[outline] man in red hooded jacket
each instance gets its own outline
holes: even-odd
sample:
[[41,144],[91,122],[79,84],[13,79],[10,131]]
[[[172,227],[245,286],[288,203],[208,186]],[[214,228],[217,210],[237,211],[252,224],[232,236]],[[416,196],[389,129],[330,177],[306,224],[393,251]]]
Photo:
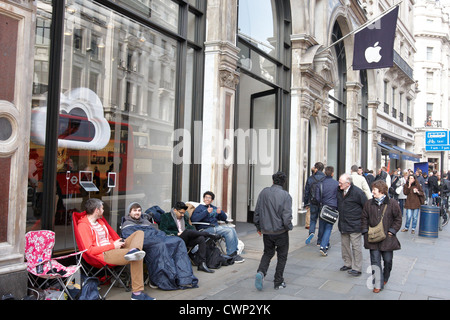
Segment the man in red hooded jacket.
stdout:
[[132,291],[131,300],[154,300],[144,292],[143,269],[143,260],[145,253],[142,249],[145,234],[141,231],[137,231],[123,241],[104,219],[102,219],[104,210],[102,201],[96,198],[92,198],[87,200],[85,204],[86,210],[86,215],[81,218],[78,227],[81,238],[88,254],[94,256],[98,259],[112,265],[123,265],[130,264],[130,268],[132,284]]

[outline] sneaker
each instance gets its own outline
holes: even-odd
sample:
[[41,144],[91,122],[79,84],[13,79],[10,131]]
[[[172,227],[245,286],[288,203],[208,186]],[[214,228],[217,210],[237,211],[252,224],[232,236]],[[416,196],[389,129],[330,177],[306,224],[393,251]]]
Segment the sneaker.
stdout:
[[258,291],[262,291],[263,288],[264,276],[262,272],[258,272],[255,277],[255,286]]
[[142,292],[139,294],[132,293],[131,296],[131,300],[156,300],[156,298],[151,297],[146,294],[145,292]]
[[286,288],[286,286],[285,282],[283,282],[279,284],[275,284],[274,287],[275,290],[282,289]]
[[327,256],[327,248],[325,248],[321,247],[320,249],[320,253],[324,256]]
[[308,237],[306,239],[305,244],[309,244],[314,236],[314,233],[310,233]]
[[124,259],[128,261],[138,261],[143,259],[146,253],[145,251],[140,250],[136,248],[133,249],[131,249],[126,255],[125,253]]
[[236,254],[233,258],[234,263],[242,263],[246,260],[245,259],[241,257],[242,256]]

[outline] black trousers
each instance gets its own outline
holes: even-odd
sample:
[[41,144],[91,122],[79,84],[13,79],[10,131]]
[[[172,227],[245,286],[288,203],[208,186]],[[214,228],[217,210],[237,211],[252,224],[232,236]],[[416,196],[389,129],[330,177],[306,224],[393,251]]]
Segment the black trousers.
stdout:
[[271,259],[272,259],[276,251],[277,255],[277,262],[275,274],[274,279],[274,286],[281,284],[284,280],[283,276],[288,254],[289,246],[289,236],[287,231],[283,233],[275,235],[263,234],[264,252],[259,265],[257,272],[262,272],[265,276],[269,267]]
[[185,243],[187,247],[193,247],[198,244],[198,254],[200,258],[200,262],[206,262],[206,246],[205,242],[206,240],[204,236],[205,233],[200,231],[190,229],[186,229],[181,233],[180,237]]

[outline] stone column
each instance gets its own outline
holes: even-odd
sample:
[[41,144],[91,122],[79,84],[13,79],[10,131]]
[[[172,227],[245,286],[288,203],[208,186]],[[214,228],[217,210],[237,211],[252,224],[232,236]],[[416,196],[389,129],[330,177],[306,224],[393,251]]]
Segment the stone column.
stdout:
[[236,89],[239,79],[239,74],[236,70],[239,50],[235,45],[236,41],[237,6],[237,0],[213,0],[208,2],[207,14],[208,18],[207,33],[205,45],[205,79],[203,117],[202,151],[201,162],[202,166],[201,173],[201,195],[205,191],[210,190],[214,192],[216,196],[215,203],[228,213],[231,219],[232,183],[234,152],[234,114]]
[[36,10],[35,1],[19,1],[0,1],[0,71],[0,131],[1,135],[0,144],[0,177],[1,181],[0,188],[0,295],[11,293],[17,298],[21,298],[26,294],[27,282],[27,273],[24,261],[27,208],[27,195],[31,110],[30,106],[32,93]]
[[379,164],[377,157],[378,157],[377,152],[378,147],[377,146],[379,140],[377,130],[377,111],[378,107],[381,102],[377,100],[378,101],[368,101],[368,159],[367,166],[369,170],[373,170],[376,176],[377,167]]
[[362,85],[358,82],[346,82],[347,92],[347,116],[346,127],[347,131],[346,142],[346,154],[345,161],[346,159],[345,167],[346,171],[350,172],[351,166],[355,164],[359,166],[361,165],[359,162],[361,158],[360,156],[361,150],[360,146],[361,140],[360,142],[361,133],[359,128],[360,126],[360,119],[358,113],[360,109],[359,100],[359,95],[361,92]]

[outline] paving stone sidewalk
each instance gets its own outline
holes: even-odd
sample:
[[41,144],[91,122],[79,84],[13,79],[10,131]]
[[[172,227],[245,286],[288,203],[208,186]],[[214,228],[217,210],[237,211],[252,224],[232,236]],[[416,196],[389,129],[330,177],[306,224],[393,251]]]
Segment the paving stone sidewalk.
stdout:
[[[421,237],[416,229],[416,234],[399,232],[398,237],[403,249],[394,252],[393,268],[389,282],[380,293],[374,294],[369,287],[370,274],[369,250],[363,250],[363,274],[357,278],[339,270],[342,266],[340,234],[334,226],[330,242],[331,247],[326,258],[320,254],[314,238],[308,246],[304,242],[309,231],[303,227],[295,227],[290,233],[290,250],[284,275],[287,288],[278,290],[273,289],[273,276],[277,258],[273,259],[264,283],[264,289],[258,292],[254,285],[255,274],[263,249],[262,237],[257,234],[253,224],[237,222],[236,227],[239,237],[246,244],[242,255],[245,259],[244,263],[223,267],[210,274],[198,271],[193,267],[194,272],[199,280],[199,288],[184,290],[166,291],[146,287],[147,294],[160,300],[293,300],[301,299],[312,300],[427,300],[450,299],[450,274],[450,226],[446,226],[439,234],[438,238],[429,238]],[[121,288],[114,288],[109,294],[107,300],[130,300],[130,293]]]

